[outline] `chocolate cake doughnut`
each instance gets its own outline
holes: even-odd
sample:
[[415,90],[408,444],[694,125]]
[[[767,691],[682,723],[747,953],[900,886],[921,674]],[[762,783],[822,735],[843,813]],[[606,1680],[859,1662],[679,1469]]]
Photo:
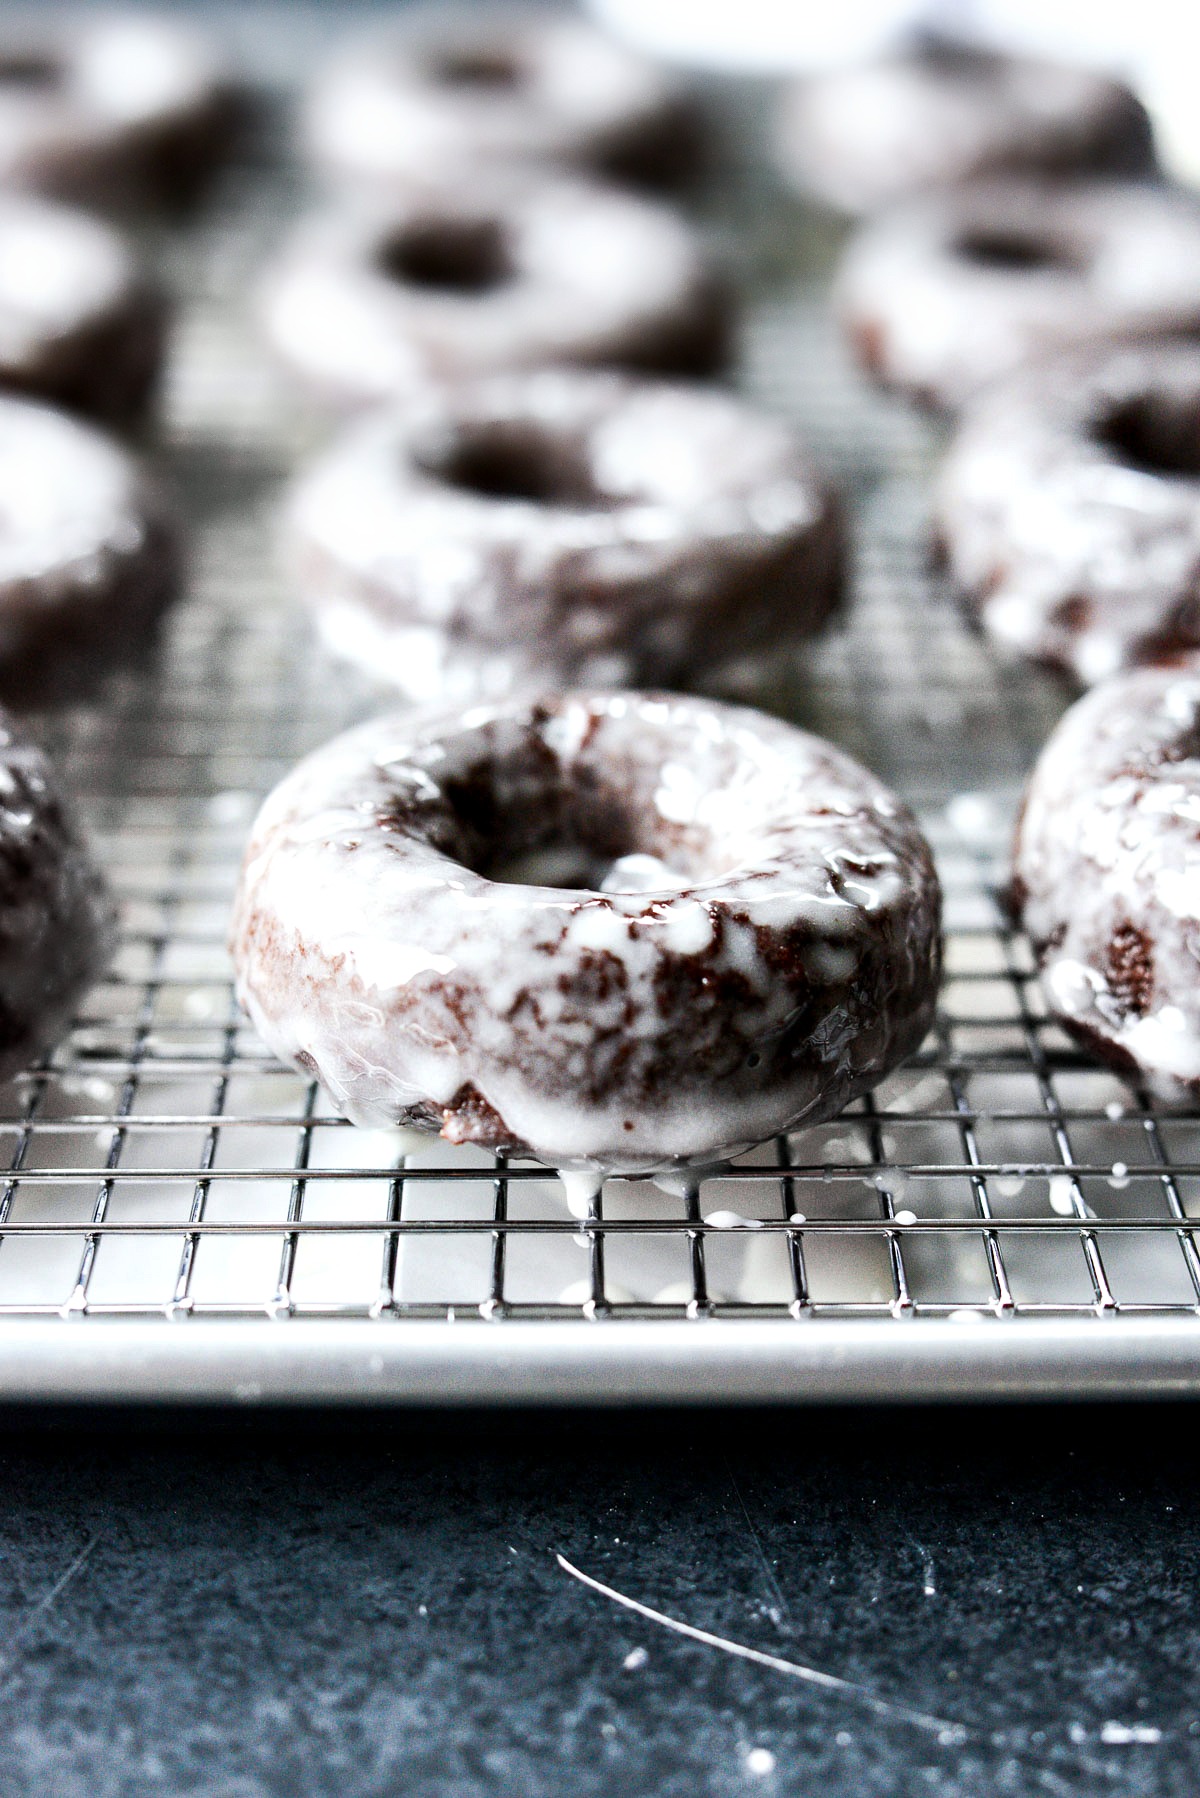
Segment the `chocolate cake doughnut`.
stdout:
[[859,359],[877,380],[931,406],[955,410],[988,382],[1041,355],[1121,334],[1168,335],[1200,330],[1200,202],[1183,192],[1135,183],[1058,183],[998,179],[914,201],[865,225],[850,245],[837,281],[836,304]]
[[334,57],[311,93],[302,131],[310,155],[318,167],[338,179],[396,185],[494,166],[498,162],[563,163],[617,178],[665,180],[686,172],[697,147],[696,121],[677,81],[577,18],[544,10],[474,7],[424,9],[388,32],[371,34]]
[[427,1126],[453,1141],[528,1152],[550,1162],[639,1171],[723,1157],[794,1125],[830,1117],[917,1047],[932,1021],[939,967],[939,890],[928,849],[911,815],[876,779],[832,746],[754,711],[660,694],[577,692],[467,711],[376,718],[309,757],[269,796],[252,831],[235,907],[232,942],[240,999],[272,1050],[323,1081],[337,1106],[357,1123]]
[[4,19],[0,24],[0,184],[100,209],[188,198],[220,155],[233,117],[232,91],[226,72],[205,37],[180,21],[133,14],[56,16],[52,10],[45,18]]
[[614,365],[682,375],[710,372],[724,361],[730,348],[727,295],[687,226],[668,209],[611,189],[581,182],[483,174],[463,187],[424,190],[383,204],[339,211],[303,226],[266,280],[263,297],[266,327],[277,349],[317,395],[342,406],[410,396],[438,382],[554,362]]
[[838,509],[787,425],[720,391],[650,382],[604,371],[550,369],[495,377],[443,391],[420,406],[398,407],[354,425],[297,483],[287,510],[289,560],[328,645],[415,699],[461,701],[556,683],[679,685],[763,646],[774,650],[818,630],[840,597],[843,544]]
[[1048,1004],[1061,1025],[1098,1055],[1166,1097],[1200,1089],[1200,656],[1189,654],[1174,667],[1138,669],[1091,691],[1067,713],[1040,755],[1026,792],[1015,845],[1013,901],[1037,954]]
[[1034,366],[989,391],[968,414],[941,468],[936,506],[937,533],[952,577],[990,637],[1020,654],[1057,667],[1086,684],[1185,647],[1200,647],[1200,343],[1167,339],[1074,352]]
[[160,373],[165,347],[166,309],[162,295],[142,273],[124,236],[98,219],[33,198],[0,194],[0,390],[25,392],[118,427],[134,424],[147,409]]
[[111,948],[113,915],[106,889],[83,844],[42,751],[20,737],[0,713],[0,1078],[7,1078],[29,1063],[55,1040],[87,986],[98,976]]
[[1152,133],[1144,107],[1126,85],[1090,70],[1004,53],[932,37],[906,51],[860,65],[835,69],[795,81],[785,90],[777,131],[779,160],[784,174],[800,190],[847,214],[869,213],[918,191],[983,176],[1008,173],[1085,174],[1139,174],[1154,168]]
[[179,584],[180,554],[176,525],[154,483],[123,448],[94,429],[45,406],[0,395],[0,692],[13,704],[57,697],[87,686],[99,671],[142,645]]

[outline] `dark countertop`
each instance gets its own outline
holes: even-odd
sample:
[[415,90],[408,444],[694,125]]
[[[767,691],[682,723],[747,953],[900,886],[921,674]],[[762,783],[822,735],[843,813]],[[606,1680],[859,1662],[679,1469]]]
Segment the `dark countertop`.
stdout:
[[[0,1454],[0,1793],[101,1797],[158,1792],[232,1798],[319,1794],[809,1794],[1193,1794],[1200,1785],[1200,1620],[1195,1603],[1194,1410],[1079,1407],[1067,1410],[494,1416],[73,1417],[3,1419]],[[616,1591],[734,1643],[855,1683],[862,1693],[828,1687],[678,1635],[581,1584],[557,1564],[556,1553]],[[908,1715],[904,1706],[961,1727],[961,1735]]]

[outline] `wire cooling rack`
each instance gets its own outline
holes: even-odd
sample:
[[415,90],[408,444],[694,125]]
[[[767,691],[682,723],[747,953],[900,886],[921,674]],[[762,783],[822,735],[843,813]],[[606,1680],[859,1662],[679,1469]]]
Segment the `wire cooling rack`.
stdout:
[[266,247],[295,201],[289,176],[265,153],[229,174],[213,212],[161,248],[184,298],[160,456],[182,492],[195,532],[193,579],[153,674],[119,678],[101,702],[34,721],[82,804],[124,910],[116,960],[54,1053],[0,1095],[0,1398],[707,1399],[1177,1391],[1200,1388],[1200,1113],[1167,1113],[1081,1056],[1046,1017],[1027,948],[996,902],[1015,790],[1064,699],[1040,675],[996,666],[927,569],[923,510],[935,440],[920,419],[868,392],[849,370],[824,311],[830,228],[804,218],[759,178],[731,169],[702,206],[749,289],[741,382],[795,419],[850,496],[857,546],[854,603],[846,624],[771,689],[771,702],[860,755],[919,807],[938,853],[947,896],[948,969],[937,1028],[913,1063],[832,1124],[795,1133],[697,1182],[611,1179],[581,1217],[550,1170],[396,1132],[347,1127],[318,1087],[276,1063],[235,1008],[225,947],[228,907],[242,845],[259,800],[297,757],[380,703],[324,657],[276,578],[272,522],[278,486],[315,432],[262,353],[247,298]]

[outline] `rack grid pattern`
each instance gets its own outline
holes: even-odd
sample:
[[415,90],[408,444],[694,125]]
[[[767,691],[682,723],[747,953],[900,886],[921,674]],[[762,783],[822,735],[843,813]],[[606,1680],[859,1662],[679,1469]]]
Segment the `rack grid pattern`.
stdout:
[[1194,1316],[1200,1308],[1200,1112],[1165,1112],[1078,1053],[1045,1015],[1027,943],[1009,927],[999,897],[1014,793],[1064,696],[1038,673],[996,666],[927,568],[924,517],[936,435],[922,420],[868,392],[848,368],[826,315],[821,257],[802,215],[753,176],[731,174],[706,211],[752,272],[741,379],[747,390],[794,417],[850,495],[857,552],[854,603],[844,624],[795,669],[775,676],[769,702],[863,757],[919,806],[938,854],[947,894],[948,968],[937,1029],[913,1063],[833,1123],[798,1133],[691,1181],[611,1179],[581,1217],[553,1171],[398,1132],[351,1129],[314,1084],[274,1063],[234,1005],[224,944],[229,900],[245,834],[260,798],[299,755],[378,705],[379,697],[328,664],[278,583],[272,521],[279,485],[315,433],[257,343],[250,300],[255,269],[293,198],[287,177],[265,160],[231,172],[215,210],[165,247],[185,303],[160,455],[185,495],[196,542],[191,595],[172,619],[154,674],[122,676],[96,704],[34,720],[80,799],[124,909],[120,952],[56,1051],[0,1092],[0,1318],[255,1319],[268,1332],[304,1316],[386,1321],[506,1320],[552,1319],[619,1330],[624,1319],[760,1319],[793,1333],[807,1320],[947,1318],[947,1367],[962,1322],[1048,1314],[1086,1322],[1101,1314]]

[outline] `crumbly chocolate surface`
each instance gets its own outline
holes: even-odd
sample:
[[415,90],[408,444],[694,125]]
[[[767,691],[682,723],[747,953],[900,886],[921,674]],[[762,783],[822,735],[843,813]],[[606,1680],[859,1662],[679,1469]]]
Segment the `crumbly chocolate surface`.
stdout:
[[265,1039],[283,1058],[318,1072],[337,1105],[358,1123],[437,1123],[449,1139],[526,1150],[549,1162],[647,1170],[723,1157],[793,1125],[830,1117],[916,1048],[931,1023],[940,967],[940,895],[928,849],[911,816],[881,784],[833,747],[757,712],[668,695],[574,693],[447,714],[379,718],[302,762],[265,803],[247,851],[231,937],[241,999]]
[[1156,344],[1128,343],[1072,353],[1034,366],[993,390],[966,416],[938,477],[935,521],[950,573],[988,634],[1009,650],[1062,669],[1083,684],[1200,644],[1200,344],[1166,339]]
[[42,752],[21,738],[0,713],[0,1078],[7,1078],[52,1043],[84,990],[97,976],[110,949],[113,914],[103,883],[83,846]]
[[1122,1071],[1135,1074],[1163,1097],[1200,1089],[1200,656],[1192,652],[1172,667],[1136,670],[1101,685],[1071,708],[1041,754],[1026,792],[1015,845],[1014,899],[1039,958],[1048,1003],[1066,1029]]
[[899,205],[862,226],[848,247],[835,287],[835,305],[853,346],[869,349],[863,363],[874,378],[932,407],[955,412],[985,386],[1035,358],[1124,334],[1158,336],[1200,331],[1200,201],[1181,190],[1134,181],[1074,181],[1012,177],[983,180]]
[[407,401],[445,382],[552,363],[616,366],[666,374],[708,374],[726,363],[730,348],[730,297],[691,230],[672,209],[599,183],[495,168],[478,171],[469,181],[429,183],[386,199],[360,199],[307,222],[281,251],[262,288],[264,326],[278,351],[319,399],[347,408],[390,399]]
[[777,129],[778,159],[785,176],[802,191],[849,215],[868,213],[919,191],[980,177],[1006,173],[1083,174],[1137,174],[1154,168],[1152,135],[1146,109],[1126,85],[1091,70],[934,39],[901,53],[799,79],[785,89]]
[[640,381],[605,372],[561,369],[492,378],[355,425],[299,479],[287,507],[287,553],[328,645],[415,699],[461,701],[558,684],[685,686],[711,668],[768,644],[773,650],[819,629],[840,598],[844,544],[838,507],[788,426],[726,393]]

